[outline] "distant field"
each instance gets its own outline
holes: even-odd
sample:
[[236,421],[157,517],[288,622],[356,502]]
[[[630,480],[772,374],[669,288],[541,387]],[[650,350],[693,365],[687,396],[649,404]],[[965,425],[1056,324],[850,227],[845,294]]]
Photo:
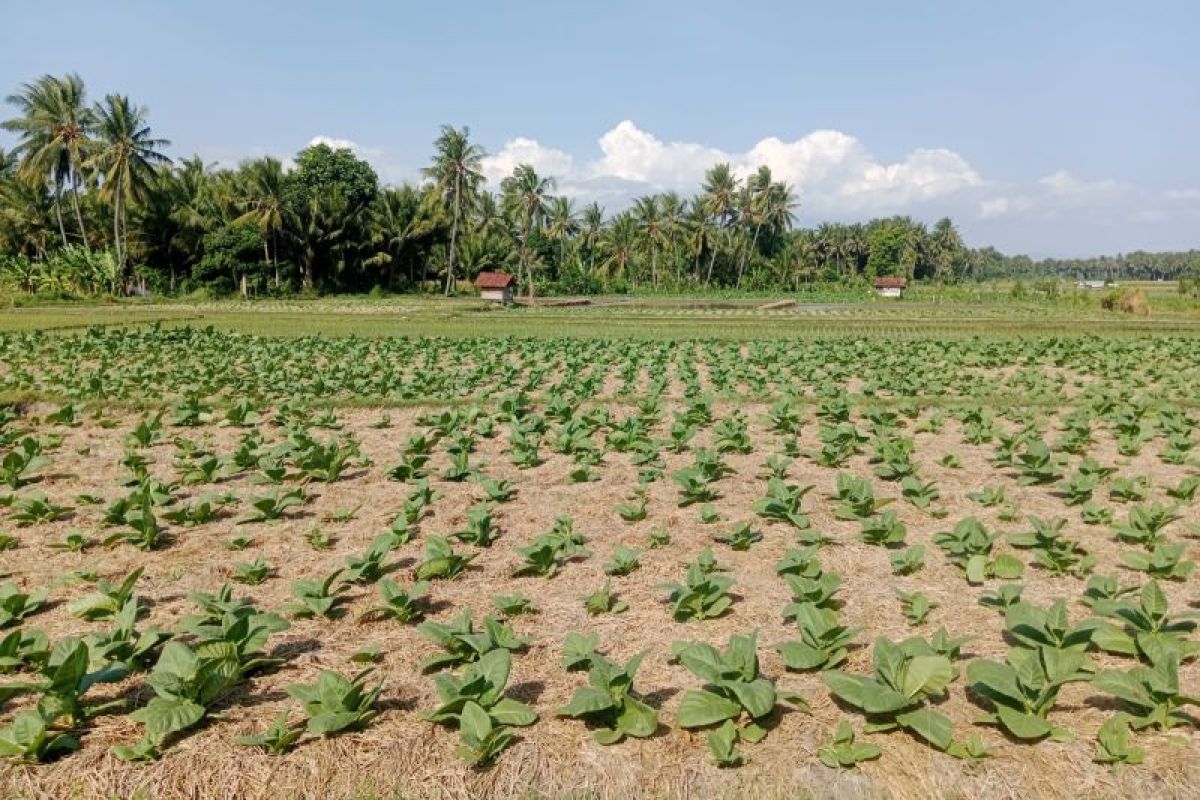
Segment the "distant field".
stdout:
[[268,336],[506,336],[674,339],[678,338],[761,339],[838,335],[901,337],[943,336],[1200,334],[1200,307],[1181,306],[1176,295],[1164,294],[1172,302],[1150,300],[1156,309],[1149,317],[1135,317],[1072,304],[1008,300],[1000,303],[993,297],[964,300],[955,295],[926,294],[899,302],[804,302],[785,309],[763,310],[761,306],[787,298],[732,299],[591,297],[583,306],[551,306],[564,299],[540,300],[536,307],[495,308],[475,300],[408,297],[377,300],[354,298],[189,304],[170,302],[12,308],[0,311],[0,331],[43,330],[76,330],[95,325],[189,325]]

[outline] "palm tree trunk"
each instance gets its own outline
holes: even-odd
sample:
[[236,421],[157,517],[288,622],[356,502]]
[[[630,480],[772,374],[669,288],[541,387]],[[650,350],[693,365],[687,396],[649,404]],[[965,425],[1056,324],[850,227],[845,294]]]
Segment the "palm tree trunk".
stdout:
[[712,248],[707,274],[705,281],[705,288],[708,288],[710,284],[714,268],[717,249],[715,245]]
[[449,297],[454,275],[454,260],[456,249],[456,242],[461,203],[460,190],[461,176],[456,172],[454,197],[453,201],[454,209],[449,250],[447,276],[444,294]]
[[740,289],[744,268],[749,251],[753,250],[756,246],[757,241],[761,228],[761,224],[756,224],[754,234],[749,248],[743,250],[742,256],[740,261],[739,266],[736,284],[736,288]]
[[120,201],[119,194],[114,196],[113,205],[113,220],[114,248],[117,266],[116,277],[116,281],[118,285],[122,285],[124,278],[124,271],[120,240]]
[[63,247],[68,245],[63,218],[62,215],[60,201],[60,195],[56,194],[54,205],[55,215]]
[[71,191],[75,215],[79,229],[82,243],[85,249],[90,252],[90,248],[80,206],[78,192],[77,180],[74,172],[72,172],[71,183]]

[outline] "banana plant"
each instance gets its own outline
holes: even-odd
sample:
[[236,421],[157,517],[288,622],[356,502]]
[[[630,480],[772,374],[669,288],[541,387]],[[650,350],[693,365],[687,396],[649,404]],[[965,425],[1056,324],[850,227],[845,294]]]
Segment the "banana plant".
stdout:
[[588,686],[577,688],[570,702],[556,710],[557,715],[584,720],[594,727],[593,736],[598,743],[604,745],[615,744],[625,737],[644,738],[652,735],[658,729],[658,712],[636,696],[633,685],[636,674],[645,654],[640,653],[632,657],[623,667],[593,651],[588,664]]

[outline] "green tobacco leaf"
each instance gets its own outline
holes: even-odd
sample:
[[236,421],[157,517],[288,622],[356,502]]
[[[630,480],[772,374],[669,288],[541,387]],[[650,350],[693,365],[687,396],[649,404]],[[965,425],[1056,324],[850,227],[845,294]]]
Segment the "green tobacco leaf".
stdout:
[[676,715],[677,722],[681,727],[688,728],[700,727],[735,718],[741,713],[741,706],[737,703],[707,691],[697,690],[688,690],[683,697]]

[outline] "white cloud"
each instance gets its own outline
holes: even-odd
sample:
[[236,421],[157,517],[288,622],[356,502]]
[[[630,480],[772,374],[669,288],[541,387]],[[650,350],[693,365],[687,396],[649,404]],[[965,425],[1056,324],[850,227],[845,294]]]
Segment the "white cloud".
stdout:
[[769,167],[776,179],[790,183],[798,193],[806,210],[817,214],[837,216],[868,211],[878,213],[900,212],[912,205],[942,198],[984,183],[964,157],[947,149],[918,149],[893,164],[876,160],[856,138],[835,130],[818,130],[792,141],[768,136],[742,152],[731,152],[689,141],[665,141],[625,119],[598,139],[600,156],[580,164],[569,154],[524,136],[508,141],[500,151],[484,160],[483,169],[493,187],[519,163],[530,163],[541,173],[556,177],[561,192],[576,197],[603,199],[619,209],[640,193],[670,190],[691,193],[697,191],[707,170],[717,163],[728,162],[738,176],[748,175],[764,164]]
[[575,171],[573,158],[563,151],[543,146],[535,140],[523,137],[518,137],[507,142],[499,152],[485,157],[482,163],[482,170],[487,179],[494,187],[498,187],[501,180],[511,174],[517,165],[524,163],[531,164],[540,175],[558,178],[573,175]]
[[1038,184],[1053,194],[1059,196],[1074,196],[1103,194],[1107,195],[1119,191],[1122,187],[1118,182],[1112,179],[1106,179],[1094,181],[1088,181],[1077,177],[1065,170],[1059,170],[1038,180]]
[[310,147],[322,144],[326,145],[333,149],[347,149],[353,151],[361,151],[362,148],[355,142],[351,140],[321,135],[316,135],[308,142],[307,146]]
[[1183,189],[1168,190],[1164,193],[1164,197],[1169,200],[1200,200],[1200,188],[1187,188]]

